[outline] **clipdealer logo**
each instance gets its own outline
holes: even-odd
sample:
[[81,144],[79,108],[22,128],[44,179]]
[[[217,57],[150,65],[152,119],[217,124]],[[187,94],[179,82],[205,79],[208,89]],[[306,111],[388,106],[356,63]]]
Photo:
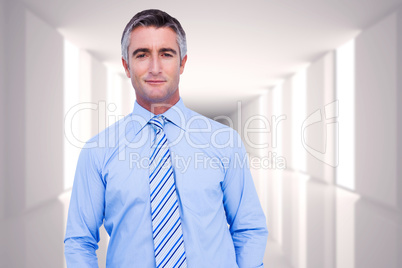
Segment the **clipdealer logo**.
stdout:
[[[339,101],[337,100],[333,102],[326,105],[323,109],[319,109],[314,112],[307,117],[303,122],[301,129],[301,141],[303,146],[307,152],[315,158],[324,163],[332,167],[337,167],[339,163],[339,146],[337,137],[339,133],[339,123],[337,119],[339,115]],[[308,128],[313,125],[320,123],[325,123],[326,126],[325,130],[326,136],[324,143],[324,150],[320,151],[309,146],[306,141],[306,133]],[[326,115],[324,119],[323,113]]]

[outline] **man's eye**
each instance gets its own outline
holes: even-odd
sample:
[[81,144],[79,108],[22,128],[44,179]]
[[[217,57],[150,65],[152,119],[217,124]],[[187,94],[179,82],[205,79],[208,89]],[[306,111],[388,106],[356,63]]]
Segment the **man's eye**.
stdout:
[[163,56],[166,57],[172,57],[172,55],[168,53],[163,53]]
[[145,54],[139,54],[135,57],[138,58],[144,58],[145,56]]

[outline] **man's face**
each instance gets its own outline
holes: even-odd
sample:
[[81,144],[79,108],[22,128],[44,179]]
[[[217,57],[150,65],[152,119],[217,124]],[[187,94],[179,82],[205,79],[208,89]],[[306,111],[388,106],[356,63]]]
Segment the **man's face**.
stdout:
[[125,69],[127,77],[131,78],[131,81],[136,93],[137,102],[146,109],[151,110],[152,104],[165,104],[174,105],[179,99],[179,92],[178,87],[180,75],[183,73],[187,55],[180,61],[180,56],[179,47],[177,43],[177,35],[171,28],[165,27],[158,28],[154,27],[146,27],[140,26],[132,31],[130,39],[130,45],[128,49],[128,63],[123,59],[123,65]]

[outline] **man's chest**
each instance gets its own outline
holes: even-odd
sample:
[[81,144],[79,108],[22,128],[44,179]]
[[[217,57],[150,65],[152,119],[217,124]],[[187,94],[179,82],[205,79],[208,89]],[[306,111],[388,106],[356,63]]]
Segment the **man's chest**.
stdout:
[[[170,151],[170,158],[172,165],[177,193],[179,201],[182,205],[193,211],[201,214],[206,212],[205,210],[209,208],[213,210],[218,209],[222,203],[223,196],[221,185],[225,175],[223,166],[225,159],[213,153],[209,150],[201,149],[196,149],[181,145],[172,147]],[[150,150],[146,148],[135,149],[125,148],[124,153],[120,152],[115,154],[113,158],[109,159],[102,172],[106,182],[105,203],[106,213],[110,212],[117,213],[133,208],[138,209],[142,205],[146,210],[150,203],[150,188],[149,183],[150,179],[149,160]]]

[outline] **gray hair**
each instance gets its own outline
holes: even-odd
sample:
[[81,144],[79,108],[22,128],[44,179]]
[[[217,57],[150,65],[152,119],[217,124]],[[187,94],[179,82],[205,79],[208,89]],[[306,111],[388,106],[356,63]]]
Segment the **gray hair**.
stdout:
[[149,26],[153,26],[157,28],[164,27],[168,27],[175,31],[177,35],[177,42],[180,49],[180,55],[181,61],[187,53],[186,35],[179,21],[163,11],[155,9],[149,9],[140,12],[135,15],[129,22],[126,26],[123,32],[121,40],[121,44],[122,56],[125,61],[129,64],[128,57],[128,48],[130,44],[130,36],[132,31],[136,28],[142,26],[148,27]]

